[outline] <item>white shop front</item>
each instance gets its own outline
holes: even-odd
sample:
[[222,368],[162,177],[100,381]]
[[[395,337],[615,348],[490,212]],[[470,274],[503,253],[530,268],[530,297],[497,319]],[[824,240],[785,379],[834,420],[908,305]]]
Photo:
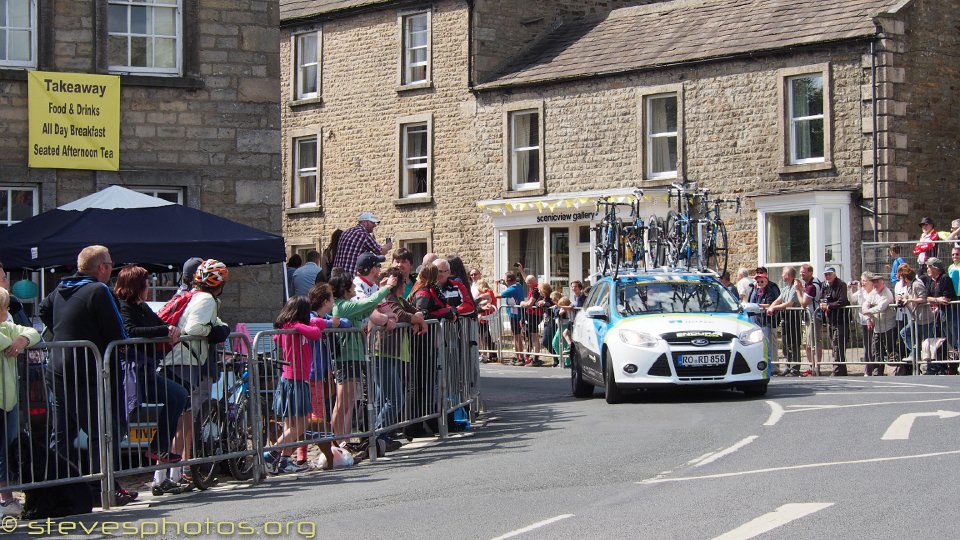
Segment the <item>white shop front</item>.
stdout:
[[[478,202],[478,207],[490,217],[493,226],[494,274],[498,279],[520,261],[528,273],[536,275],[541,282],[546,282],[566,293],[572,280],[587,281],[588,277],[596,272],[595,235],[591,228],[602,219],[597,208],[597,201],[602,197],[610,197],[614,202],[629,203],[634,201],[633,188],[561,193],[533,197],[484,200]],[[646,192],[641,207],[641,215],[645,221],[652,215],[665,216],[668,209],[664,192]],[[628,208],[623,207],[618,213],[625,220],[630,217]]]

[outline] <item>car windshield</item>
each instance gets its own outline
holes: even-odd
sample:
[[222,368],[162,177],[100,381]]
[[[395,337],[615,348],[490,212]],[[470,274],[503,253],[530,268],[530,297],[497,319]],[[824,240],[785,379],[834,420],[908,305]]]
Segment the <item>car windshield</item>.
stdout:
[[738,311],[737,301],[724,289],[720,283],[709,279],[702,280],[664,281],[644,281],[626,282],[618,284],[617,301],[617,310],[621,316],[627,316],[651,313],[733,313]]

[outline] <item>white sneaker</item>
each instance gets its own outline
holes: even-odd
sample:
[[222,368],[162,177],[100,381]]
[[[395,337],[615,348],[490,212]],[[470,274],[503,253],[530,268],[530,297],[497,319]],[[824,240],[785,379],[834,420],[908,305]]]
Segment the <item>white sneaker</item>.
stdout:
[[4,517],[11,516],[15,517],[19,517],[23,512],[23,508],[20,502],[16,499],[12,499],[12,500],[5,502],[0,503],[0,514]]

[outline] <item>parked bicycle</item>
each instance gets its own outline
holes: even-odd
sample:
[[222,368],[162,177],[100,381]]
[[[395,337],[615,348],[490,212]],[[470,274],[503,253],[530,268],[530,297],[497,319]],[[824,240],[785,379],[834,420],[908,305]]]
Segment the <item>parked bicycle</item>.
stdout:
[[[249,363],[245,356],[238,354],[225,362],[225,370],[220,380],[222,391],[199,406],[194,413],[194,457],[210,457],[247,451],[254,448],[253,437],[258,435],[263,443],[277,439],[283,427],[272,419],[273,415],[269,414],[273,393],[271,381],[275,383],[278,378],[277,372],[283,361],[262,357],[259,364],[261,385],[261,396],[251,396]],[[225,464],[229,472],[235,479],[243,481],[253,478],[257,455],[247,455],[228,457],[222,460],[191,465],[191,472],[195,486],[201,491],[215,484],[219,465]],[[253,428],[251,410],[259,414],[260,424],[258,431]]]

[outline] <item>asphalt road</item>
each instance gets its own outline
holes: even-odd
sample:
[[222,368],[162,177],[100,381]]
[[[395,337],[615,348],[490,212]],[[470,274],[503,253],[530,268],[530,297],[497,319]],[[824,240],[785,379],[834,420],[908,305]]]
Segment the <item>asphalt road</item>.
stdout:
[[[242,522],[262,539],[287,526],[288,538],[647,538],[722,539],[747,538],[956,538],[960,514],[960,377],[774,379],[766,398],[746,399],[734,391],[647,392],[617,406],[606,405],[601,396],[581,401],[569,397],[568,370],[483,366],[483,386],[487,410],[476,429],[443,441],[415,444],[377,461],[342,471],[279,477],[253,487],[221,487],[209,492],[171,498],[109,514],[96,514],[79,521],[87,526],[109,518],[148,534],[165,518],[167,534],[144,537],[241,537]],[[174,523],[195,522],[197,527],[176,531]]]

